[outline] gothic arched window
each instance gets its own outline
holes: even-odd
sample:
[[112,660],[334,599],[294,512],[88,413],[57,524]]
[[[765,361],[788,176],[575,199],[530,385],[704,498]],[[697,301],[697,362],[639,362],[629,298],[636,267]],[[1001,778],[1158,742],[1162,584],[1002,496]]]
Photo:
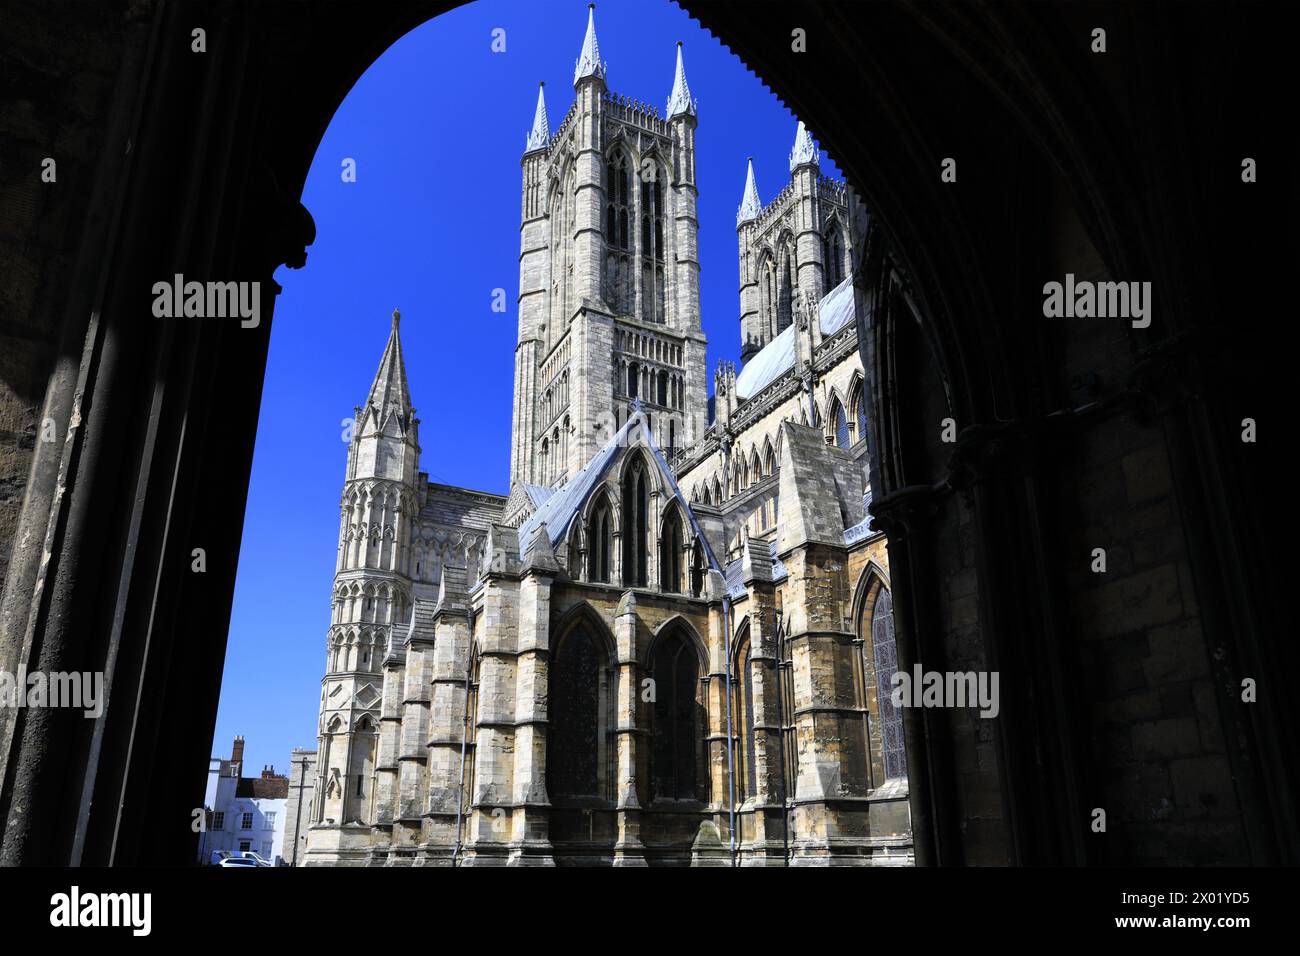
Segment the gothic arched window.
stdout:
[[638,397],[639,391],[640,365],[634,362],[628,366],[627,383],[627,393],[628,397],[633,398]]
[[652,665],[655,687],[652,721],[652,799],[701,799],[698,789],[702,720],[701,708],[697,700],[699,660],[693,646],[679,628],[656,648]]
[[907,767],[904,743],[902,711],[894,705],[892,698],[893,677],[898,668],[891,593],[881,586],[871,616],[872,649],[877,685],[877,698],[880,716],[879,720],[882,757],[887,778],[906,777]]
[[643,171],[649,174],[648,180],[643,174],[640,193],[642,280],[643,319],[647,322],[664,323],[664,227],[663,172],[657,163],[652,160],[644,160]]
[[611,573],[612,519],[607,501],[602,493],[601,499],[594,508],[590,522],[587,536],[589,575],[591,581],[601,583],[609,583]]
[[776,332],[778,335],[793,323],[793,292],[790,254],[786,252],[782,254],[777,281],[777,299]]
[[605,284],[605,297],[615,313],[624,314],[632,311],[633,291],[631,264],[632,246],[630,228],[630,215],[631,171],[626,157],[621,151],[608,157],[606,167],[606,192],[605,235],[607,250]]
[[547,744],[547,787],[552,796],[586,797],[600,796],[600,683],[601,655],[595,641],[582,624],[572,629],[557,648],[551,662]]
[[858,385],[853,402],[857,433],[856,437],[859,442],[866,437],[867,431],[867,421],[866,408],[862,386]]
[[835,431],[834,435],[836,445],[841,448],[848,448],[851,442],[845,409],[838,399],[833,399],[832,412]]
[[630,468],[624,481],[623,494],[623,585],[643,587],[647,585],[647,552],[648,476],[643,461],[638,460]]
[[828,225],[822,240],[822,248],[825,286],[828,291],[838,285],[844,279],[843,268],[843,251],[838,224],[833,218]]
[[664,523],[660,541],[660,589],[666,592],[678,592],[682,591],[681,572],[681,559],[683,547],[683,531],[678,509],[672,507]]
[[769,254],[765,253],[760,266],[760,276],[762,297],[761,302],[761,325],[765,332],[768,339],[775,336],[775,308],[774,285],[775,267]]
[[735,695],[733,706],[736,715],[739,750],[736,761],[737,791],[742,798],[756,796],[755,745],[755,723],[754,694],[752,670],[752,648],[747,625],[744,635],[738,644],[735,656],[735,679],[733,684]]

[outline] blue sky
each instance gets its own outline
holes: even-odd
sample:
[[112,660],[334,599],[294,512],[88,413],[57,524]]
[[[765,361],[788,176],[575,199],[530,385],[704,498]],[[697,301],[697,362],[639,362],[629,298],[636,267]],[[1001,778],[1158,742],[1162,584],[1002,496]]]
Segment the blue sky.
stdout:
[[[573,100],[572,74],[585,29],[587,3],[568,0],[478,0],[419,26],[390,47],[359,80],[335,114],[315,157],[302,198],[318,226],[305,269],[276,273],[284,288],[276,305],[213,752],[226,757],[234,734],[246,736],[246,772],[255,775],[266,763],[286,772],[291,747],[314,747],[345,458],[341,424],[366,397],[388,334],[392,310],[400,307],[402,338],[414,405],[421,420],[421,467],[433,480],[498,493],[507,493],[518,278],[521,154],[533,115],[538,81],[545,81],[551,128],[558,126]],[[597,32],[611,90],[664,108],[672,84],[676,41],[683,41],[687,80],[698,103],[697,166],[702,322],[709,341],[709,366],[739,353],[736,211],[743,190],[746,157],[753,155],[760,198],[769,202],[786,182],[796,120],[731,53],[668,0],[603,0],[596,9]],[[505,288],[511,308],[505,315],[490,310],[495,288]],[[343,159],[356,162],[357,182],[341,181]],[[492,32],[505,30],[505,53],[492,52]],[[840,178],[823,153],[822,172]]]

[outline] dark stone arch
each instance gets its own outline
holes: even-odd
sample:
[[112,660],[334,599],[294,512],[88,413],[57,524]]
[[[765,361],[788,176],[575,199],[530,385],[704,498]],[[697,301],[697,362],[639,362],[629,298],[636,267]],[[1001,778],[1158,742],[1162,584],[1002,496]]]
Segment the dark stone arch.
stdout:
[[[1156,414],[1149,446],[1167,463],[1179,513],[1201,517],[1178,528],[1180,582],[1200,612],[1204,647],[1223,648],[1215,688],[1243,673],[1294,674],[1294,648],[1271,637],[1284,631],[1279,573],[1267,558],[1284,544],[1265,456],[1243,457],[1236,423],[1256,409],[1284,408],[1291,377],[1272,342],[1278,275],[1288,274],[1292,246],[1262,241],[1290,200],[1286,176],[1261,179],[1247,199],[1221,185],[1239,159],[1210,144],[1252,142],[1265,157],[1292,156],[1293,124],[1283,124],[1287,35],[1263,3],[1232,11],[1194,4],[1177,20],[1140,4],[1115,14],[1115,32],[1143,57],[1088,58],[1085,7],[1018,3],[946,7],[888,2],[810,7],[806,25],[825,52],[792,63],[782,11],[681,0],[811,126],[871,207],[876,237],[857,235],[858,290],[878,321],[862,340],[871,386],[874,510],[889,531],[901,652],[942,661],[950,651],[938,607],[948,512],[970,518],[980,582],[977,602],[988,659],[1020,668],[1021,686],[1060,687],[1078,630],[1104,625],[1107,603],[1071,616],[1069,527],[1043,518],[1044,500],[1093,517],[1070,477],[1043,470],[1046,415],[1075,404],[1065,340],[1012,322],[1040,306],[1043,237],[1053,223],[1077,220],[1110,275],[1157,280],[1167,290],[1209,276],[1200,295],[1169,295],[1167,321],[1148,330],[1101,378],[1112,405]],[[62,325],[48,334],[49,355],[89,357],[87,392],[64,367],[49,378],[46,406],[59,421],[87,409],[64,481],[58,450],[36,443],[8,593],[48,595],[37,608],[5,609],[4,635],[32,630],[31,659],[51,669],[92,670],[116,638],[105,622],[127,621],[113,707],[93,749],[85,726],[21,714],[6,724],[3,862],[177,862],[193,855],[188,834],[149,839],[157,807],[195,807],[208,759],[194,743],[213,722],[269,325],[236,334],[210,324],[172,327],[161,341],[141,322],[139,291],[166,273],[249,276],[273,291],[276,266],[301,263],[313,226],[296,199],[329,117],[364,70],[392,41],[450,4],[402,0],[382,5],[336,2],[305,16],[299,5],[166,5],[108,28],[109,17],[85,24],[123,65],[122,90],[139,91],[141,111],[123,99],[103,128],[100,191],[59,190],[86,213],[38,283],[61,291],[48,308]],[[1097,860],[1070,829],[1116,755],[1081,756],[1089,717],[1065,692],[1011,701],[997,738],[1002,778],[982,797],[1017,810],[985,845],[967,842],[956,825],[958,749],[938,724],[923,728],[932,780],[913,776],[919,861],[1068,862]],[[1257,862],[1298,861],[1295,757],[1285,694],[1266,695],[1243,717],[1218,690],[1211,696],[1240,795],[1235,844],[1197,852]],[[980,142],[985,148],[961,158],[959,189],[915,172],[935,168],[934,142]],[[207,17],[214,56],[149,59],[149,49],[184,49],[196,14]],[[940,411],[973,428],[956,457],[932,437]],[[176,571],[191,541],[208,541],[209,569],[201,582]],[[1040,784],[1031,758],[1039,739],[1064,740]],[[1108,844],[1141,860],[1154,844],[1119,831]],[[1024,569],[999,566],[996,553],[1042,553]],[[1079,462],[1101,441],[1064,435]],[[1207,36],[1221,40],[1221,57],[1197,59]],[[83,16],[54,4],[48,22]],[[123,446],[151,449],[145,457],[105,453]],[[193,639],[178,646],[162,638],[187,628]],[[968,502],[923,491],[958,488]],[[221,150],[190,151],[198,141],[221,142]],[[88,558],[109,556],[92,577]]]

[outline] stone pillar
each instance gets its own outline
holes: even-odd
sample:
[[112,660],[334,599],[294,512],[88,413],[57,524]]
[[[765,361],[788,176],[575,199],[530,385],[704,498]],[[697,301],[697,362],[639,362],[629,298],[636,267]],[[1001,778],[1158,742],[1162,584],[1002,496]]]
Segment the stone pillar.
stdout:
[[[545,787],[545,733],[550,586],[559,569],[545,523],[534,533],[519,569],[518,591],[513,593],[490,574],[484,601],[485,626],[479,630],[480,670],[472,807],[467,823],[465,865],[546,865],[551,863],[548,827],[549,802]],[[495,534],[505,530],[494,525]]]
[[466,684],[470,659],[470,643],[466,568],[448,564],[441,572],[438,599],[432,614],[435,642],[429,668],[431,711],[427,750],[427,790],[425,799],[421,862],[442,865],[448,864],[457,841],[456,825],[458,808],[464,801],[461,782],[465,725]]
[[640,655],[637,604],[635,594],[629,590],[623,595],[616,612],[614,631],[617,658],[616,703],[616,760],[617,841],[615,845],[614,862],[616,866],[646,866],[640,835],[641,810],[637,790],[639,678],[637,663]]
[[553,865],[549,835],[549,797],[546,785],[546,755],[549,688],[550,600],[553,572],[532,566],[521,580],[518,592],[518,635],[514,707],[515,735],[514,739],[515,769],[511,796],[513,807],[510,865]]
[[401,696],[404,683],[405,646],[404,642],[390,651],[383,662],[384,683],[380,716],[379,745],[376,763],[376,810],[374,824],[390,834],[397,806],[399,766],[398,761],[402,720]]
[[[755,793],[751,804],[752,822],[747,828],[752,835],[751,841],[743,850],[745,863],[783,863],[785,852],[786,785],[783,777],[781,716],[785,716],[778,704],[781,676],[777,637],[777,619],[770,550],[767,539],[749,538],[744,543],[742,576],[749,593],[748,607],[753,705]],[[744,674],[737,671],[735,678],[738,687],[743,687]]]
[[433,608],[422,602],[414,606],[412,627],[407,637],[405,650],[406,664],[401,692],[401,730],[398,751],[398,797],[392,832],[392,854],[388,862],[413,861],[415,847],[421,836],[423,814],[425,810],[427,747],[430,707],[430,667],[434,646]]

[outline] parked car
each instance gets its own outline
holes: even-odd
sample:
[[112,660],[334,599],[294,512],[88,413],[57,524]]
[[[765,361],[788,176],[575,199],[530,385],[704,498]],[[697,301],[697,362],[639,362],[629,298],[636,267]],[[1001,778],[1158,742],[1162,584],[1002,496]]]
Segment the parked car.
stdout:
[[274,864],[252,851],[243,851],[242,855],[244,859],[249,859],[253,861],[255,865],[263,867],[270,867]]
[[221,867],[248,868],[255,868],[259,865],[256,861],[246,857],[236,856],[229,856],[222,860],[217,865]]

